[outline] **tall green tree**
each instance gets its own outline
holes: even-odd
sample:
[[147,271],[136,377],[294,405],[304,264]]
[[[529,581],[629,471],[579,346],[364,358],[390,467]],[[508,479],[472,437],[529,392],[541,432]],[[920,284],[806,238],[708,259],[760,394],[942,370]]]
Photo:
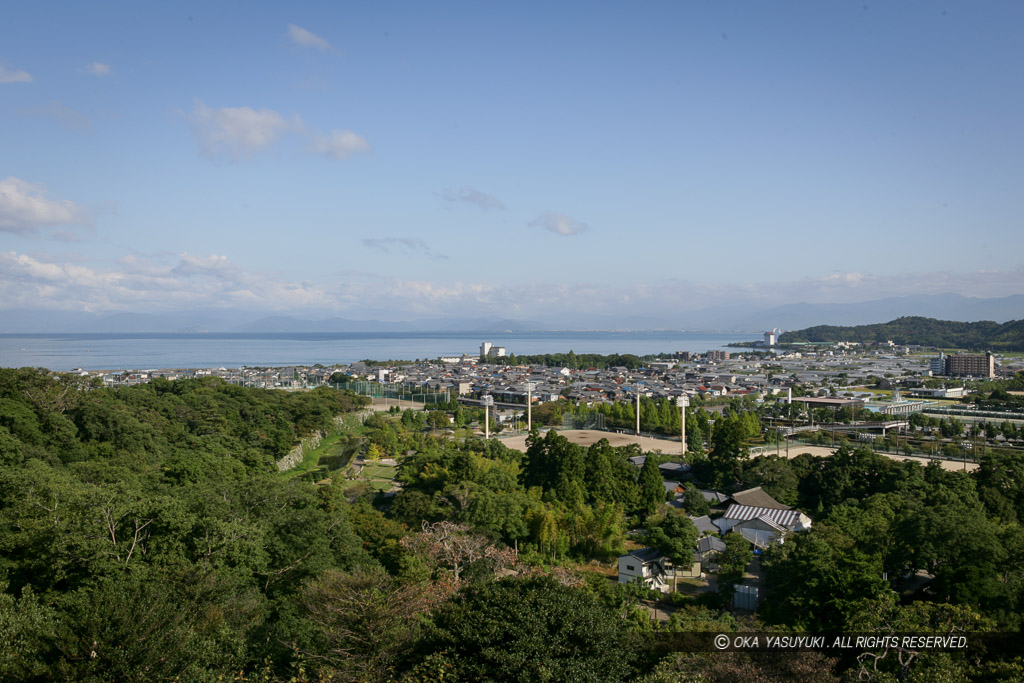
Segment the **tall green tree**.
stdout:
[[769,623],[781,623],[798,630],[840,632],[848,629],[848,622],[868,603],[889,592],[890,588],[885,578],[882,559],[874,550],[860,547],[855,540],[835,527],[819,523],[809,532],[794,535],[781,546],[773,546],[761,560],[771,596],[762,609]]
[[742,582],[747,566],[753,561],[754,557],[752,545],[739,532],[730,532],[723,538],[726,548],[720,554],[718,558],[718,572],[719,594],[725,597],[731,597],[734,591],[735,585]]
[[673,574],[673,590],[677,590],[677,574],[679,569],[689,567],[693,564],[698,532],[696,528],[685,512],[672,509],[664,518],[647,532],[646,539],[649,545],[655,548],[671,561],[676,570]]
[[440,670],[453,680],[566,681],[621,681],[630,673],[631,653],[625,643],[625,633],[616,612],[602,604],[587,590],[562,585],[548,576],[501,580],[470,586],[441,607],[433,617],[410,665],[415,676],[435,680]]
[[707,459],[717,485],[723,487],[733,483],[739,478],[741,470],[741,462],[748,457],[747,432],[742,420],[734,414],[720,419],[715,423],[712,436],[711,451]]
[[648,457],[641,469],[638,480],[639,492],[639,509],[646,514],[651,514],[658,510],[665,501],[665,496],[663,480],[653,458]]

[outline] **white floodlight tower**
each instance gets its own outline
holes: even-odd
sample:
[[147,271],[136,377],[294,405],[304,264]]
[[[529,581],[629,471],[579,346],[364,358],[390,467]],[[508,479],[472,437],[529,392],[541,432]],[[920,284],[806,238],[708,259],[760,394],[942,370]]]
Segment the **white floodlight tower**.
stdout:
[[681,434],[682,454],[685,455],[687,451],[685,422],[686,424],[686,409],[689,405],[689,395],[683,394],[677,398],[677,404],[681,409]]
[[636,393],[636,436],[639,437],[640,435],[640,387],[641,383],[637,382],[634,386]]
[[484,395],[481,400],[485,408],[485,439],[489,439],[489,407],[493,405],[494,401],[493,396],[489,395]]
[[527,401],[528,433],[532,433],[532,392],[536,387],[536,382],[527,382],[525,385],[528,396]]

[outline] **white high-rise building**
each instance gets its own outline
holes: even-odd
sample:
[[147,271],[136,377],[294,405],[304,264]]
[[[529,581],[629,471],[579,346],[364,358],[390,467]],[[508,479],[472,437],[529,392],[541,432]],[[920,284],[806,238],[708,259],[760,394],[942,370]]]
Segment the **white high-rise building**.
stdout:
[[506,347],[500,346],[495,346],[490,342],[485,341],[480,344],[480,357],[502,357],[506,356]]

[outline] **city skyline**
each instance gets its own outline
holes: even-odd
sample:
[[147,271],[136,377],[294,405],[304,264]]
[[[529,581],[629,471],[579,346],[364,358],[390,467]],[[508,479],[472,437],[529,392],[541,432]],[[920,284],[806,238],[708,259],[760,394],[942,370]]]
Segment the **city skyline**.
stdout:
[[387,320],[473,315],[546,320],[571,313],[654,317],[718,306],[853,303],[891,297],[950,293],[992,298],[1024,293],[1020,222],[1024,103],[1020,87],[1024,48],[1018,41],[1024,10],[1016,5],[847,6],[653,3],[640,8],[602,3],[344,7],[326,3],[162,6],[106,2],[60,10],[25,3],[8,6],[0,33],[0,306],[6,310],[161,312],[222,309]]

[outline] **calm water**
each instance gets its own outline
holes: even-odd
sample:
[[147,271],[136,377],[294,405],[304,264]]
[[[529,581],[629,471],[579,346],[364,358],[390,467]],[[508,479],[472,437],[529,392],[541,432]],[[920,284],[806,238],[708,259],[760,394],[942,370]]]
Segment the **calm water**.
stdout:
[[678,351],[702,352],[724,348],[727,343],[753,339],[758,335],[740,334],[656,331],[652,332],[538,332],[498,334],[483,336],[479,333],[311,333],[241,334],[0,334],[0,367],[41,367],[61,371],[82,368],[89,370],[112,369],[202,368],[325,364],[345,364],[366,359],[386,360],[395,359],[407,360],[436,358],[443,355],[478,354],[481,341],[490,341],[517,355],[566,352],[607,354],[628,353],[639,355]]

